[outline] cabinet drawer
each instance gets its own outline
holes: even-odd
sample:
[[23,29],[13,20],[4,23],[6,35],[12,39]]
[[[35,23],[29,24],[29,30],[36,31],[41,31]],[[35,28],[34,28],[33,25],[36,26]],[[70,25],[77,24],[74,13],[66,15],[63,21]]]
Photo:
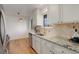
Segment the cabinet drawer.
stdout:
[[53,49],[51,52],[52,44],[52,43],[48,41],[44,40],[42,40],[41,45],[41,49],[42,47],[41,52],[43,54],[54,54],[54,53]]
[[47,50],[46,52],[47,48],[46,45],[46,41],[43,39],[41,39],[41,54],[47,54]]

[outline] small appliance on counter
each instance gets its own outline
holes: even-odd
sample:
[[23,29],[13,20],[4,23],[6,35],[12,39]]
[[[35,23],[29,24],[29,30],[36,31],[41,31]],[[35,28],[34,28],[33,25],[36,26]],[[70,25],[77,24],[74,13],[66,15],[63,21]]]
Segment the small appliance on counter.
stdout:
[[[75,31],[71,39],[72,42],[75,43],[79,43],[79,35],[77,29],[75,29]],[[75,28],[75,27],[74,26],[74,28]]]

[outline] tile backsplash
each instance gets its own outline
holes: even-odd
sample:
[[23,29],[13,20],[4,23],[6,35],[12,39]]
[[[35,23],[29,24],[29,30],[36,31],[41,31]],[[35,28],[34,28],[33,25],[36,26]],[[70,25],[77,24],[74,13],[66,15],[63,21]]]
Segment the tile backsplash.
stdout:
[[78,29],[78,34],[79,32],[79,24],[76,24],[70,23],[68,24],[59,24],[53,25],[50,27],[42,28],[41,31],[42,33],[43,31],[44,35],[49,36],[56,36],[56,35],[65,37],[70,38],[71,38],[74,32],[73,26],[76,26],[74,27]]

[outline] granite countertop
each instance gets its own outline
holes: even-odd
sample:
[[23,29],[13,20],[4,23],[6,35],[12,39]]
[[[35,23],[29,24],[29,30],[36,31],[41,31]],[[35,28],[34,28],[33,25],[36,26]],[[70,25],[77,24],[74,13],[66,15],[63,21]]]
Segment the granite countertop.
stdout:
[[71,50],[75,51],[79,53],[79,44],[71,42],[70,40],[64,37],[59,36],[56,36],[52,37],[44,37],[44,39],[48,40],[55,43],[60,45]]
[[35,35],[41,38],[49,41],[53,43],[55,43],[66,48],[67,48],[76,52],[79,53],[79,44],[71,42],[67,37],[59,36],[61,35],[53,36],[42,36],[38,35],[33,32],[30,32],[30,33]]

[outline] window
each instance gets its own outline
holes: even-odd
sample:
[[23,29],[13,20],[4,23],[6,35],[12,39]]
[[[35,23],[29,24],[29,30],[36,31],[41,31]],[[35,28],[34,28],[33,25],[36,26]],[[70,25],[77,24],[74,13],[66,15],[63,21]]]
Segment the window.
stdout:
[[47,14],[43,15],[43,26],[46,27],[48,26]]

